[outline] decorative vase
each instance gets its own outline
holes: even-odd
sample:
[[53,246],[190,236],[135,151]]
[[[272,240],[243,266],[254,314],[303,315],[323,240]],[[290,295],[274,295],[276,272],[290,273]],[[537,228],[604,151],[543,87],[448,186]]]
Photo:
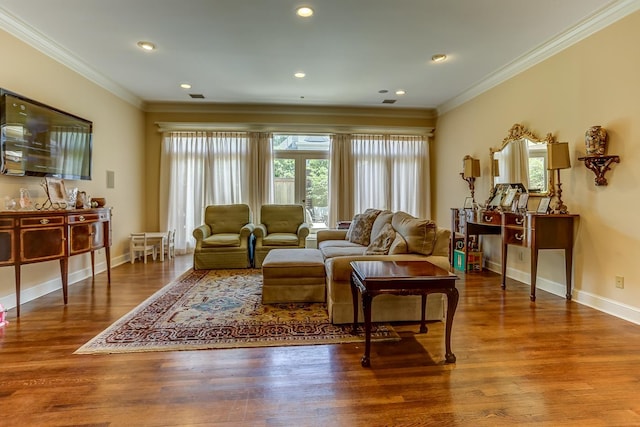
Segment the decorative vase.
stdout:
[[593,126],[588,128],[585,134],[585,139],[586,155],[590,156],[597,155],[605,155],[606,151],[607,139],[607,130],[599,126]]

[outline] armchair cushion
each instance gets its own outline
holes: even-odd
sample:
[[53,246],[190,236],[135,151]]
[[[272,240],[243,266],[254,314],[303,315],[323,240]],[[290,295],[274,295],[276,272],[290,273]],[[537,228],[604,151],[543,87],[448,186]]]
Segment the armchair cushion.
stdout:
[[202,242],[202,248],[213,247],[239,247],[241,242],[240,238],[240,234],[236,233],[221,233],[219,234],[215,234],[206,238]]
[[283,233],[272,233],[264,237],[262,241],[264,246],[285,246],[289,247],[298,245],[299,241],[297,234]]
[[266,227],[267,234],[276,233],[290,233],[297,234],[301,224],[305,223],[305,213],[302,205],[263,205],[261,209],[261,218],[260,222]]

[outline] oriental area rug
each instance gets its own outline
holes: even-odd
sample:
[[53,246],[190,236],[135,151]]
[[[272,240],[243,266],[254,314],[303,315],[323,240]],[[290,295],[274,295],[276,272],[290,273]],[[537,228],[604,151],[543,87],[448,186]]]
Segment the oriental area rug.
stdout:
[[[95,354],[255,347],[349,343],[364,342],[364,333],[360,328],[359,335],[351,335],[351,325],[334,325],[329,322],[326,305],[322,303],[261,304],[262,275],[259,269],[243,270],[190,270],[158,291],[136,308],[77,350],[74,354]],[[372,341],[396,341],[400,338],[390,325],[374,324],[372,328]]]

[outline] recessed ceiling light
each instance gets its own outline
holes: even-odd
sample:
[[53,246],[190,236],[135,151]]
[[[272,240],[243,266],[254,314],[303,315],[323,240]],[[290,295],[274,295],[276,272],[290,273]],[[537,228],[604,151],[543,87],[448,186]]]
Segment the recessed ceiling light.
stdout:
[[148,51],[152,51],[156,49],[155,43],[154,45],[153,43],[146,41],[139,41],[137,44],[138,46],[144,50]]
[[296,14],[301,17],[306,18],[312,16],[314,12],[310,7],[304,6],[296,9]]
[[432,56],[432,61],[437,63],[445,61],[447,58],[448,57],[444,54],[436,54]]
[[384,89],[382,89],[377,92],[381,94],[388,93],[388,90]]
[[193,86],[192,85],[187,83],[184,83],[180,84],[180,87],[184,89],[189,89]]
[[406,91],[402,90],[398,90],[394,93],[397,95],[405,95],[406,93]]
[[297,78],[301,78],[300,79],[305,77],[307,75],[303,72],[297,72],[293,75]]

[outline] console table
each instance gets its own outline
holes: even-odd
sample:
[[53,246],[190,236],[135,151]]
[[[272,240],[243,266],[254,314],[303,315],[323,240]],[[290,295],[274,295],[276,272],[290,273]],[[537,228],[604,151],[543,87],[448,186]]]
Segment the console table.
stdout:
[[59,259],[60,265],[64,305],[67,304],[68,266],[68,258],[74,255],[90,252],[91,256],[92,275],[95,275],[95,260],[94,251],[105,248],[108,281],[110,285],[111,208],[90,209],[37,211],[0,211],[0,266],[14,266],[15,274],[17,316],[20,316],[21,265]]
[[572,283],[571,279],[574,233],[574,220],[579,216],[574,214],[542,214],[532,213],[520,214],[504,212],[502,216],[502,278],[501,287],[505,287],[508,244],[531,248],[531,286],[530,297],[531,301],[535,301],[539,249],[563,249],[565,256],[566,299],[571,301],[571,293]]
[[571,301],[571,292],[572,284],[571,277],[573,256],[574,226],[575,219],[580,215],[572,214],[540,214],[533,212],[524,213],[489,211],[479,213],[472,210],[465,210],[461,213],[458,209],[452,208],[452,224],[451,255],[455,248],[456,232],[463,240],[466,249],[470,235],[483,235],[488,234],[501,235],[501,259],[502,263],[501,272],[501,288],[506,289],[506,272],[508,249],[508,245],[513,245],[531,248],[531,286],[530,297],[531,301],[535,301],[538,259],[539,251],[545,249],[563,249],[565,254],[566,298]]

